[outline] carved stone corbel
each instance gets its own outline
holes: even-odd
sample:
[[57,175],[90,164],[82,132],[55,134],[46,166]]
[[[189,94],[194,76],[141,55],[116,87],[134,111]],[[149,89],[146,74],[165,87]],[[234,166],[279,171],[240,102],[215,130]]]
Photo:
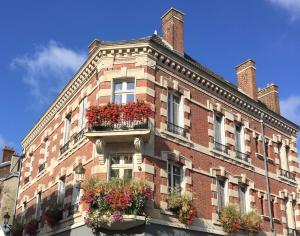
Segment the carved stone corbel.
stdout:
[[102,163],[102,166],[105,162],[105,142],[104,140],[100,138],[101,139],[97,139],[95,143],[96,151],[97,155],[99,159],[101,165]]
[[142,154],[143,144],[143,140],[139,137],[135,137],[134,141],[135,155],[134,153],[135,159],[137,164],[141,164],[142,162]]

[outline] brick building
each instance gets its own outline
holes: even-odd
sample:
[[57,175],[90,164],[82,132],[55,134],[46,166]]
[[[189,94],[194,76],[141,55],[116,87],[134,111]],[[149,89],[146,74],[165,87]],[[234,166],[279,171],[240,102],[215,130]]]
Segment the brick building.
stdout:
[[4,216],[7,212],[10,216],[9,224],[12,224],[13,218],[15,211],[15,207],[18,187],[19,175],[19,164],[20,166],[19,158],[13,149],[8,147],[4,147],[2,151],[2,160],[0,164],[0,225],[4,224]]
[[[144,178],[154,190],[153,204],[149,204],[149,220],[146,225],[130,229],[130,233],[144,233],[148,235],[185,235],[224,234],[218,219],[218,212],[225,204],[239,204],[241,211],[256,210],[263,219],[263,229],[268,235],[273,231],[278,235],[286,235],[300,228],[300,208],[298,184],[300,179],[296,143],[298,126],[280,115],[277,86],[272,84],[258,91],[256,87],[256,66],[254,60],[248,60],[236,67],[237,77],[237,86],[231,83],[195,61],[184,52],[184,14],[173,8],[162,16],[162,24],[163,36],[154,35],[140,39],[114,42],[95,40],[88,46],[89,54],[86,61],[27,135],[22,142],[24,154],[17,207],[17,213],[24,223],[33,218],[40,220],[51,199],[63,199],[64,209],[64,217],[54,229],[40,223],[39,235],[92,235],[91,230],[86,227],[83,218],[86,209],[78,201],[81,192],[78,188],[73,168],[81,163],[86,170],[85,179],[95,174],[106,180],[118,173],[118,177]],[[85,117],[86,108],[111,102],[125,103],[134,100],[143,100],[150,104],[154,112],[145,126],[132,126],[126,129],[120,129],[116,126],[100,131],[89,129]],[[179,222],[167,209],[166,199],[169,193],[168,188],[181,186],[181,191],[193,194],[193,205],[197,208],[197,218],[192,225],[187,227]],[[268,173],[269,193],[266,182],[266,173]],[[126,158],[131,161],[124,164]]]

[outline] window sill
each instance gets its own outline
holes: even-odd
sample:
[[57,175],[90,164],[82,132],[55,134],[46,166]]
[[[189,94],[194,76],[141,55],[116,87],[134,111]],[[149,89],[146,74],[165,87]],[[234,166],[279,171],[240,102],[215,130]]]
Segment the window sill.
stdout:
[[281,175],[277,175],[279,179],[285,182],[292,183],[293,184],[297,184],[296,180],[291,179]]
[[170,132],[166,130],[161,130],[161,132],[168,136],[172,137],[171,138],[179,140],[189,144],[191,144],[191,141],[187,138],[184,137],[180,135],[178,135],[174,133]]

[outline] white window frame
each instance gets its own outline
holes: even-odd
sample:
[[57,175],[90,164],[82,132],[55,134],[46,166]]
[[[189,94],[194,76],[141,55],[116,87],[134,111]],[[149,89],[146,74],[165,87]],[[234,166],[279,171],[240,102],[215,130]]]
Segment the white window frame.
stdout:
[[[109,153],[108,164],[108,180],[112,178],[111,175],[111,171],[112,169],[117,170],[119,170],[119,179],[124,179],[124,174],[126,169],[131,169],[132,171],[132,180],[134,177],[134,157],[133,153],[111,153],[110,155]],[[120,158],[120,163],[118,164],[111,164],[111,158],[114,156],[116,156]],[[132,158],[132,163],[125,163],[124,158],[126,156],[131,156]]]
[[60,178],[58,182],[58,191],[57,200],[57,204],[63,207],[64,206],[64,202],[66,189],[66,185],[65,181],[66,181],[65,177],[61,178]]
[[[180,170],[180,176],[179,174],[180,180],[180,192],[183,192],[184,190],[184,183],[183,178],[184,174],[184,170],[182,166],[174,162],[168,161],[167,162],[167,174],[168,178],[167,180],[167,184],[169,191],[174,190],[174,172],[173,174],[174,169],[173,167],[175,166],[179,168]],[[170,167],[171,169],[171,186],[169,186],[169,164],[172,167]]]
[[225,141],[225,129],[224,122],[225,118],[223,114],[218,113],[214,112],[214,140],[216,136],[216,131],[215,127],[216,119],[217,116],[221,118],[221,131],[220,129],[221,135],[220,133],[221,140],[221,144],[224,145],[225,145],[226,141],[225,143],[226,139]]
[[286,221],[287,227],[291,229],[295,229],[296,228],[295,219],[295,211],[294,206],[292,200],[288,199],[285,200],[286,217],[287,218]]
[[63,145],[64,145],[69,142],[70,138],[71,124],[71,114],[69,114],[65,117],[64,122],[63,138]]
[[49,139],[46,139],[45,142],[44,155],[44,159],[46,163],[48,159],[49,144]]
[[241,124],[236,123],[235,126],[235,139],[237,139],[237,127],[238,125],[240,128],[240,141],[239,139],[241,146],[239,151],[237,148],[237,140],[236,140],[235,144],[236,148],[235,146],[236,151],[238,151],[242,153],[245,153],[245,139],[244,126]]
[[38,222],[39,221],[41,220],[42,212],[42,194],[40,191],[36,196],[36,203],[35,214],[35,218]]
[[87,97],[86,97],[82,99],[79,104],[79,109],[78,126],[78,132],[79,132],[85,128],[86,122],[87,121],[85,115],[86,115],[87,103]]
[[[167,95],[167,122],[178,126],[183,128],[184,126],[184,99],[183,95],[176,93],[176,92],[169,89],[168,88]],[[179,102],[178,119],[178,124],[175,124],[174,119],[174,108],[172,104],[172,106],[169,106],[169,100],[171,100],[173,105],[174,102],[174,96],[178,97],[179,98]],[[171,117],[170,115],[171,113]]]
[[[242,198],[241,197],[241,189],[242,187],[245,188],[245,196],[244,194],[245,198],[244,200],[245,204],[245,212],[240,212],[242,213],[246,213],[250,211],[251,210],[250,207],[251,209],[250,202],[250,189],[248,185],[239,185],[239,198]],[[241,201],[238,202],[241,203]],[[242,199],[240,199],[238,199],[240,200]],[[240,210],[242,210],[241,208]]]
[[[116,103],[115,101],[115,97],[116,95],[120,95],[122,96],[122,100],[121,104],[126,104],[128,102],[127,99],[127,95],[129,94],[133,94],[134,98],[133,102],[134,101],[136,101],[136,83],[135,79],[133,79],[127,78],[129,79],[123,78],[125,79],[114,79],[112,89],[112,102]],[[118,83],[122,83],[122,90],[121,90],[117,92],[115,90],[115,84]],[[134,89],[131,90],[127,90],[127,83],[129,82],[133,82],[134,84]]]
[[228,192],[228,179],[220,177],[218,177],[216,178],[217,182],[217,200],[218,210],[220,211],[222,206],[219,205],[219,187],[220,189],[219,180],[224,181],[224,207],[228,205],[229,201]]

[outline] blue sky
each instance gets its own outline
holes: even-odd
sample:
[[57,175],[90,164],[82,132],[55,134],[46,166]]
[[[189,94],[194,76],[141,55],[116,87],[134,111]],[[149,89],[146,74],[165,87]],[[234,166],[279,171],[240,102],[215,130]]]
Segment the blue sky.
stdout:
[[219,0],[185,1],[98,1],[16,1],[2,1],[0,8],[0,77],[1,83],[0,98],[2,102],[0,129],[0,146],[5,145],[14,146],[17,150],[21,151],[20,141],[43,113],[61,88],[70,78],[86,57],[88,44],[95,38],[106,40],[132,39],[151,35],[156,30],[161,34],[161,17],[172,5],[185,13],[185,49],[187,53],[214,71],[232,82],[236,83],[235,66],[250,57],[257,62],[257,79],[258,87],[262,87],[271,82],[276,83],[280,88],[280,97],[283,105],[282,112],[285,116],[300,124],[300,7],[300,0],[250,0],[246,1],[234,0],[223,1]]

